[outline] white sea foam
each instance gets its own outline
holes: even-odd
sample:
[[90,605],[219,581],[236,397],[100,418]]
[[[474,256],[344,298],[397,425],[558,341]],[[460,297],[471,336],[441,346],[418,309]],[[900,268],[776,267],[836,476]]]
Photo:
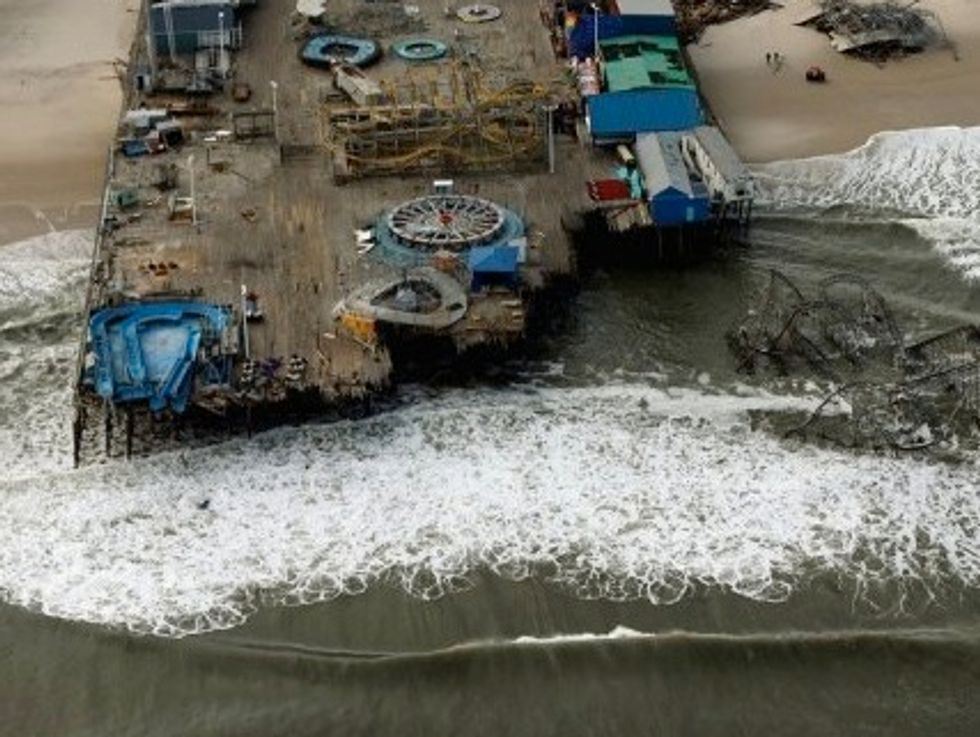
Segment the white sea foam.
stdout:
[[48,301],[69,299],[80,303],[82,292],[74,288],[87,273],[90,261],[93,241],[91,231],[70,230],[54,232],[0,247],[0,315],[13,308],[21,310],[34,308]]
[[879,217],[882,212],[889,212],[934,245],[952,267],[969,280],[980,279],[980,128],[945,127],[881,133],[872,137],[865,145],[845,154],[774,163],[761,166],[756,171],[760,188],[760,198],[768,209],[777,211],[819,208],[838,208]]
[[[663,390],[631,378],[600,388],[455,392],[364,421],[278,431],[247,441],[74,471],[69,470],[68,398],[75,334],[72,330],[19,342],[0,331],[0,449],[5,465],[0,491],[0,597],[53,615],[174,636],[237,624],[261,602],[299,603],[359,592],[382,576],[420,597],[433,597],[467,584],[468,574],[483,566],[517,579],[542,569],[583,597],[644,598],[660,603],[675,601],[699,585],[721,586],[757,600],[781,600],[811,571],[834,571],[866,581],[955,578],[968,585],[980,584],[978,468],[872,458],[784,444],[749,427],[751,410],[809,409],[817,400],[768,394],[746,385],[731,389]],[[12,283],[0,275],[0,295],[13,295],[21,283],[27,307],[77,302],[86,255],[85,240],[55,234],[33,245],[12,248]]]
[[420,597],[434,597],[465,584],[467,574],[484,565],[508,577],[522,578],[538,565],[581,596],[673,602],[700,585],[720,586],[756,600],[783,600],[808,570],[837,572],[869,580],[955,577],[971,586],[980,583],[978,468],[860,457],[808,447],[790,447],[748,427],[748,410],[813,406],[810,401],[761,395],[742,397],[620,386],[567,390],[461,392],[364,421],[280,431],[211,448],[0,484],[0,590],[9,601],[63,617],[176,635],[239,624],[259,602],[309,602],[361,591],[382,576]]
[[77,337],[84,284],[91,257],[92,239],[90,231],[60,231],[0,247],[0,453],[5,478],[39,475],[49,471],[67,469],[71,464],[71,383],[77,348]]
[[928,218],[904,219],[902,223],[913,229],[923,238],[933,244],[934,248],[945,257],[949,264],[970,281],[980,280],[980,211],[976,219],[966,218],[948,218],[944,217]]
[[66,470],[71,467],[72,378],[77,346],[75,341],[63,340],[53,345],[8,344],[0,339],[0,457],[3,463],[2,476],[7,479],[42,476],[53,471]]
[[587,632],[559,634],[541,637],[533,636],[521,636],[512,640],[513,644],[526,645],[549,645],[557,643],[570,643],[633,639],[642,639],[658,637],[656,633],[639,631],[622,625],[618,625],[609,631],[604,633]]

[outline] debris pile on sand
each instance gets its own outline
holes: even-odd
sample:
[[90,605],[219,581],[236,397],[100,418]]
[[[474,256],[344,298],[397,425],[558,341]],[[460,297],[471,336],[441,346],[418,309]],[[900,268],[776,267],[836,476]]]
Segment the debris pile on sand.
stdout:
[[853,0],[820,0],[798,20],[796,24],[814,28],[828,35],[832,46],[837,51],[876,61],[919,51],[943,37],[941,24],[933,13],[918,7],[913,3],[898,4],[892,0],[881,2],[864,3]]
[[741,17],[754,14],[777,6],[770,0],[673,0],[677,23],[678,35],[683,43],[695,42],[709,25],[723,23]]
[[373,38],[392,35],[406,35],[424,32],[427,28],[425,20],[416,7],[412,13],[413,6],[408,6],[397,3],[376,3],[372,4],[360,4],[354,9],[337,9],[328,18],[327,28],[346,34]]

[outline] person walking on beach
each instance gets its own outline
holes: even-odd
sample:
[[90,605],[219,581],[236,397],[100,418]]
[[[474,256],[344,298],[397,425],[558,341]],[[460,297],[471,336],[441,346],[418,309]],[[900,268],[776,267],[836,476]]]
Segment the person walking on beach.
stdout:
[[766,62],[767,66],[771,66],[772,62],[772,56],[771,52],[766,52]]

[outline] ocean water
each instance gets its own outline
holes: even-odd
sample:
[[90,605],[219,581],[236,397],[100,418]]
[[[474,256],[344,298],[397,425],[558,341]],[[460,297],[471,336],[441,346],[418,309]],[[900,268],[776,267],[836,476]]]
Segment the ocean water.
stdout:
[[980,128],[882,133],[851,154],[769,165],[758,171],[763,203],[748,246],[687,269],[591,274],[572,306],[574,315],[511,370],[512,381],[496,387],[404,387],[389,408],[365,420],[287,428],[212,446],[73,470],[70,461],[69,393],[91,240],[83,233],[58,233],[4,247],[0,278],[0,484],[0,671],[9,701],[0,734],[783,734],[976,734],[980,716],[969,695],[978,682],[980,603],[980,457],[950,465],[927,458],[860,454],[786,441],[767,426],[770,413],[813,410],[826,389],[803,379],[737,374],[723,337],[776,267],[805,287],[837,272],[859,273],[885,295],[910,340],[980,318]]
[[91,259],[92,240],[89,232],[58,232],[2,247],[0,263],[0,452],[8,478],[71,468],[71,435],[64,431],[72,425],[72,377],[77,355],[85,286]]
[[847,154],[817,157],[799,161],[778,162],[761,167],[757,173],[762,189],[763,206],[772,211],[797,212],[830,211],[866,219],[880,219],[910,227],[943,256],[951,268],[968,281],[980,280],[980,128],[943,128],[882,133],[874,136],[863,146]]

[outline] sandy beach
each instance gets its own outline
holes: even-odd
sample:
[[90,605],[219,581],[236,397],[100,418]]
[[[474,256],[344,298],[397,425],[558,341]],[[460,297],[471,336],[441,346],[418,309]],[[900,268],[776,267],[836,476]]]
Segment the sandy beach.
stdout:
[[[743,157],[754,163],[845,151],[861,145],[872,135],[881,131],[945,125],[975,125],[980,123],[980,4],[973,0],[922,0],[918,6],[938,13],[953,48],[937,48],[879,65],[834,52],[826,36],[812,29],[793,25],[807,5],[806,0],[789,0],[783,8],[709,28],[689,50],[701,82],[701,89],[713,111]],[[824,85],[806,83],[803,72],[812,64],[825,69],[828,80]],[[766,65],[765,52],[778,51],[786,60],[778,73]]]
[[99,200],[107,148],[119,111],[121,88],[115,65],[127,57],[135,24],[136,0],[87,0],[83,3],[60,0],[0,0],[0,155],[0,244],[50,230],[94,225]]

